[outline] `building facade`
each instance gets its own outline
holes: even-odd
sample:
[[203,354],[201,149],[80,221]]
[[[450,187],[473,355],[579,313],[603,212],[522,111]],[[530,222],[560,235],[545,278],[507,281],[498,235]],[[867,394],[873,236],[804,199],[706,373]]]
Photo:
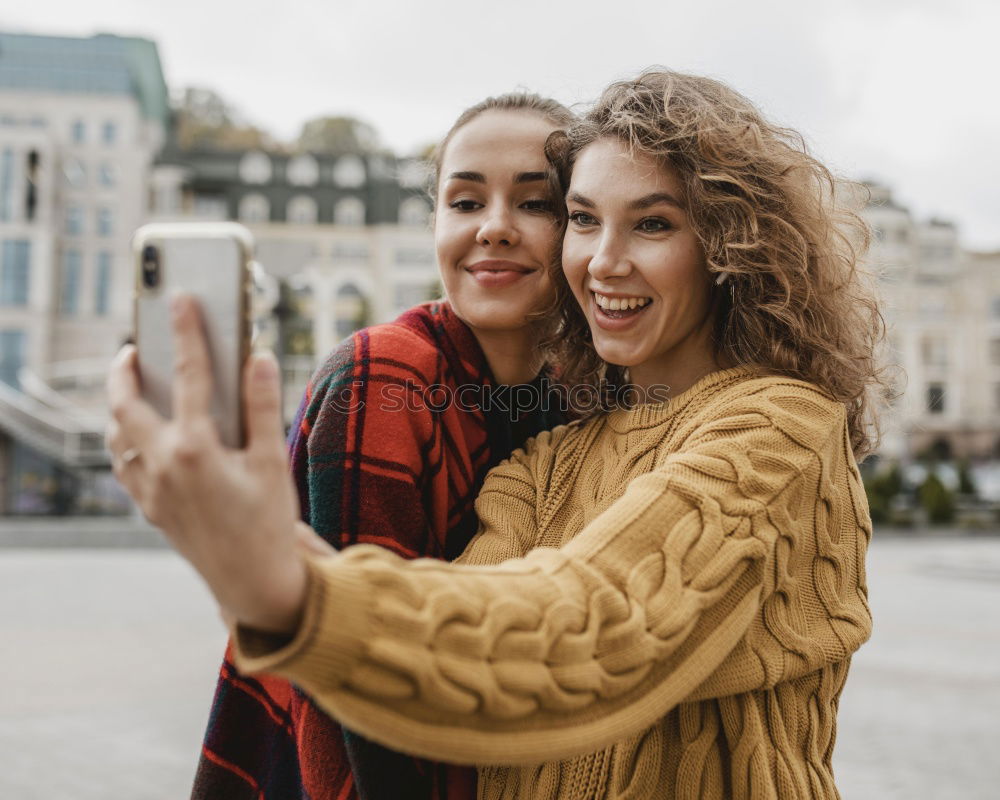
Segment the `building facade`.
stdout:
[[386,153],[347,153],[335,154],[165,150],[153,171],[152,218],[159,221],[186,220],[238,220],[254,233],[257,260],[265,273],[281,285],[283,331],[268,329],[269,319],[259,320],[284,363],[287,414],[293,413],[309,375],[316,365],[338,342],[363,325],[389,321],[405,309],[439,294],[438,274],[430,224],[431,204],[426,192],[426,165],[418,159],[401,159]]
[[943,459],[1000,460],[1000,253],[974,253],[961,250],[955,225],[940,220],[916,221],[907,210],[895,203],[888,189],[872,185],[872,198],[865,213],[875,232],[869,260],[879,279],[888,331],[886,361],[895,368],[897,396],[883,414],[885,433],[881,454],[907,462],[932,453]]
[[105,364],[129,332],[131,312],[130,236],[146,215],[151,163],[165,141],[169,113],[167,91],[155,44],[147,40],[107,35],[79,38],[0,33],[0,512],[31,513],[74,493],[62,483],[73,483],[72,468],[107,461],[100,439],[94,435],[101,399],[92,384],[80,386],[65,377],[81,370],[68,366],[91,358]]

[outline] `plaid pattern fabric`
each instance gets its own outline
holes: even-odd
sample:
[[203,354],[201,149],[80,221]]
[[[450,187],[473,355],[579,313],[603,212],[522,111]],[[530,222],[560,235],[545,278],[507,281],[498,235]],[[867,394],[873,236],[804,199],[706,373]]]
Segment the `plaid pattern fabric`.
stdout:
[[[519,417],[512,421],[510,393],[494,386],[484,355],[471,332],[444,302],[419,305],[392,323],[359,331],[339,346],[310,382],[290,433],[291,458],[303,519],[337,548],[360,542],[379,544],[407,557],[427,556],[451,560],[463,551],[478,527],[473,505],[487,471],[528,438],[563,421],[545,378],[538,379],[526,397],[518,399]],[[192,795],[193,799],[344,800],[401,800],[471,800],[475,795],[475,772],[471,769],[435,764],[393,752],[345,730],[290,684],[271,678],[248,678],[237,673],[226,650]]]

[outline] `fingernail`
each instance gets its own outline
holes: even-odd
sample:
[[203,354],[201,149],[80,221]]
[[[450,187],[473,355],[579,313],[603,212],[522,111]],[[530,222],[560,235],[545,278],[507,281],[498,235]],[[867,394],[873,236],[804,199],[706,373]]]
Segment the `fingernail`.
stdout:
[[183,314],[185,307],[186,299],[183,294],[174,294],[170,299],[170,307],[173,318],[176,320]]
[[256,362],[254,375],[256,380],[261,381],[272,381],[278,374],[278,364],[274,354],[270,351],[266,350],[255,353]]

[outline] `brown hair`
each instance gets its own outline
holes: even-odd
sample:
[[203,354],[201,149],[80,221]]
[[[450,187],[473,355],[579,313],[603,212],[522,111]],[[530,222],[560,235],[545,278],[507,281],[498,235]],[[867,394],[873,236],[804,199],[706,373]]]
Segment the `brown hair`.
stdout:
[[564,128],[577,119],[570,110],[556,100],[525,92],[512,92],[486,98],[463,111],[441,141],[434,149],[430,160],[431,172],[429,178],[428,193],[432,200],[436,200],[439,177],[445,151],[447,146],[458,130],[482,114],[489,111],[523,111],[537,114],[560,128]]
[[[858,202],[857,185],[836,181],[827,168],[809,154],[800,134],[769,123],[748,99],[716,80],[653,68],[634,80],[612,83],[589,112],[564,133],[551,136],[545,149],[566,191],[575,158],[585,146],[608,136],[619,140],[630,152],[642,152],[676,169],[682,182],[689,218],[704,250],[709,272],[728,275],[716,290],[714,344],[720,360],[797,378],[816,384],[846,406],[853,450],[859,458],[871,451],[877,436],[873,411],[874,389],[887,387],[874,352],[885,332],[876,297],[857,264],[870,243],[868,225],[844,201]],[[546,343],[566,382],[593,384],[621,377],[621,369],[603,362],[593,348],[589,326],[560,269],[553,275],[557,291],[554,333]]]

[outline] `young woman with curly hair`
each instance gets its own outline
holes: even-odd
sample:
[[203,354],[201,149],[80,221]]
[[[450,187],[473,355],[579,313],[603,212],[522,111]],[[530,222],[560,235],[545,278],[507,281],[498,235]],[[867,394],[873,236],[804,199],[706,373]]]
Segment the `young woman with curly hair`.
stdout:
[[[237,660],[242,670],[288,676],[345,725],[404,752],[478,766],[481,798],[836,798],[832,761],[837,706],[852,654],[870,634],[863,561],[871,527],[855,460],[872,445],[869,392],[881,382],[872,358],[882,321],[857,267],[864,226],[836,212],[837,192],[828,172],[806,153],[798,138],[767,123],[748,100],[715,81],[666,71],[652,71],[608,88],[585,118],[547,146],[564,180],[569,220],[563,246],[562,323],[557,336],[567,379],[628,381],[607,410],[541,435],[489,474],[476,505],[481,529],[458,563],[408,562],[372,545],[308,557],[296,550],[291,532],[294,497],[274,491],[252,526],[227,522],[199,459],[225,467],[210,474],[224,496],[241,496],[283,472],[267,398],[277,392],[263,360],[248,368],[251,440],[247,453],[177,451],[176,430],[151,418],[136,397],[128,355],[112,370],[111,393],[121,436],[145,456],[118,470],[145,508],[200,571],[237,624]],[[188,353],[201,353],[192,306],[181,302],[176,327]],[[205,415],[179,422],[183,442]],[[181,371],[197,392],[201,372]],[[644,403],[667,386],[670,399]]]

